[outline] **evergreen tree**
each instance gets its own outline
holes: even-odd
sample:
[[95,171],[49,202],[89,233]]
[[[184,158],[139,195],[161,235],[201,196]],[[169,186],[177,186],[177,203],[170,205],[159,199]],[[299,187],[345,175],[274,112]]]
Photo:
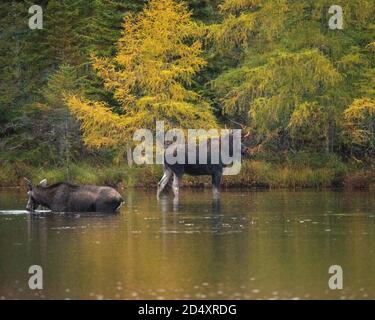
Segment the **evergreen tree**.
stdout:
[[35,61],[29,46],[30,42],[35,39],[38,32],[32,33],[28,26],[28,2],[21,3],[14,1],[5,3],[0,3],[0,11],[1,9],[0,21],[2,26],[0,32],[0,79],[0,134],[2,131],[2,126],[15,125],[16,118],[22,115],[22,106],[33,100],[35,96],[34,90],[38,81],[33,78],[37,69],[37,61]]
[[[0,45],[0,143],[2,159],[28,161],[43,159],[57,163],[66,153],[56,137],[64,135],[66,105],[64,99],[66,90],[77,94],[69,100],[70,107],[83,121],[86,142],[93,145],[116,145],[120,140],[126,145],[136,127],[153,128],[155,119],[166,120],[167,126],[202,127],[217,125],[210,106],[219,120],[226,121],[233,120],[248,125],[256,142],[268,146],[278,153],[282,150],[336,151],[343,155],[369,157],[374,154],[373,103],[375,96],[375,6],[372,0],[335,1],[344,9],[344,29],[332,30],[328,27],[330,1],[256,0],[198,0],[186,1],[158,0],[48,0],[38,2],[44,9],[44,30],[30,30],[28,26],[28,8],[35,2],[29,1],[9,1],[0,3],[1,16]],[[78,129],[73,129],[70,158],[75,159],[81,147]]]
[[91,7],[91,13],[86,20],[82,19],[84,22],[83,30],[88,43],[88,48],[90,52],[95,52],[95,54],[105,56],[113,56],[116,52],[116,44],[121,35],[123,20],[127,14],[140,11],[146,2],[145,0],[138,1],[108,0],[94,0]]
[[200,42],[193,39],[200,34],[200,27],[191,20],[191,14],[183,3],[178,3],[173,0],[151,0],[142,13],[134,17],[128,16],[124,23],[122,36],[117,44],[118,52],[114,58],[93,57],[93,64],[94,68],[103,80],[105,88],[113,93],[120,106],[119,113],[114,113],[109,106],[102,102],[89,101],[73,96],[67,101],[71,110],[83,124],[84,137],[87,144],[95,147],[106,146],[122,147],[131,141],[133,132],[138,128],[144,128],[155,129],[155,120],[164,120],[167,128],[178,126],[186,128],[215,126],[215,120],[210,111],[209,105],[196,93],[188,88],[191,83],[192,76],[204,66],[205,62],[200,56],[202,51]]
[[[82,158],[85,151],[83,147],[79,125],[71,115],[67,106],[64,101],[67,94],[83,94],[85,90],[85,78],[78,75],[76,68],[62,63],[55,72],[49,76],[46,84],[40,91],[41,97],[37,103],[30,104],[25,110],[24,122],[28,132],[36,143],[32,143],[32,147],[39,150],[36,155],[43,153],[47,161],[51,161],[56,165],[62,165],[68,170],[71,162]],[[68,180],[69,175],[65,176]]]
[[80,8],[83,4],[83,1],[71,0],[66,0],[62,1],[56,0],[50,0],[45,11],[44,43],[45,49],[47,54],[49,66],[53,71],[57,68],[59,64],[65,63],[74,66],[79,66],[85,62],[83,51],[84,43],[83,35],[79,32],[81,27],[80,19],[85,18],[80,15]]

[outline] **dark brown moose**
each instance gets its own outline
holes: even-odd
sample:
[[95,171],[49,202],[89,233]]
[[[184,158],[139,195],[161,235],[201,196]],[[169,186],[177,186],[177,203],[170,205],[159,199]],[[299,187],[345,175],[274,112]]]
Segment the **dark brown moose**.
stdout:
[[55,212],[103,212],[112,213],[117,211],[123,202],[123,199],[119,193],[113,188],[106,186],[80,185],[76,185],[64,182],[54,184],[47,186],[47,182],[46,179],[42,180],[39,185],[33,186],[30,180],[25,178],[27,185],[29,199],[25,210],[34,211],[40,206],[45,207]]

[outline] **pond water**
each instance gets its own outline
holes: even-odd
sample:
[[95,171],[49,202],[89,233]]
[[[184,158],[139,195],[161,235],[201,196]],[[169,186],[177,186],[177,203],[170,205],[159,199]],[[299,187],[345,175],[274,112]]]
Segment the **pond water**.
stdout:
[[[375,198],[373,193],[366,192],[300,191],[223,191],[219,202],[213,200],[210,190],[190,190],[182,189],[179,203],[174,203],[172,196],[165,196],[157,203],[154,191],[127,190],[123,192],[126,203],[117,215],[91,214],[61,214],[43,213],[30,215],[24,211],[27,199],[25,193],[12,190],[0,190],[0,299],[36,298],[63,299],[314,299],[375,299]],[[43,290],[30,290],[28,286],[28,270],[31,265],[40,265],[43,269]],[[343,290],[331,290],[327,284],[331,275],[327,272],[331,265],[340,265],[343,270]]]

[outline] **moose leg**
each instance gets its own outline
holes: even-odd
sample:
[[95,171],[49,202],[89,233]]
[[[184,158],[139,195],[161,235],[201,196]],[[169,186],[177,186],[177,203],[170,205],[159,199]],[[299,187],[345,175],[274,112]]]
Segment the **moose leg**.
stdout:
[[219,198],[220,192],[220,185],[222,174],[223,173],[216,173],[212,175],[212,185],[213,195],[215,199],[218,198]]
[[180,179],[181,177],[174,173],[174,175],[172,187],[174,194],[174,195],[177,200],[179,195]]
[[172,172],[170,170],[166,169],[164,172],[163,176],[159,182],[158,184],[157,197],[158,199],[161,193],[164,189],[168,183],[170,178],[171,178]]

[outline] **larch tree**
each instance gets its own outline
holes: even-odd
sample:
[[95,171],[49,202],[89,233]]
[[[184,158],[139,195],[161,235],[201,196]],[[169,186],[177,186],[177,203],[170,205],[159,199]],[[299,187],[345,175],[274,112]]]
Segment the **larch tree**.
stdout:
[[199,38],[201,27],[191,19],[191,13],[187,8],[186,4],[172,0],[151,0],[138,15],[127,15],[124,20],[122,36],[117,43],[117,54],[112,57],[106,57],[92,56],[92,66],[103,81],[104,88],[112,93],[119,106],[114,108],[102,101],[93,101],[77,96],[72,96],[67,100],[70,111],[82,122],[83,137],[86,144],[92,147],[114,147],[123,153],[132,142],[132,136],[136,129],[141,128],[154,130],[156,121],[164,121],[166,129],[178,127],[187,128],[210,128],[215,127],[216,123],[209,104],[197,93],[189,88],[193,81],[194,75],[204,67],[206,63],[201,56],[202,50]]
[[222,113],[245,123],[253,129],[258,142],[273,141],[276,148],[280,148],[280,139],[272,139],[281,135],[287,137],[286,148],[312,148],[316,151],[333,151],[334,137],[338,139],[339,126],[345,109],[356,98],[372,95],[374,85],[374,61],[371,43],[374,38],[374,17],[375,9],[371,1],[336,1],[343,8],[345,25],[343,30],[330,30],[328,23],[330,16],[328,12],[331,2],[323,0],[316,1],[266,0],[224,0],[220,7],[223,22],[210,26],[210,32],[214,53],[210,63],[214,64],[226,62],[220,75],[211,82],[213,90],[217,97],[215,103],[221,106]]
[[343,133],[345,141],[351,147],[351,151],[353,154],[353,148],[359,147],[364,149],[368,156],[373,157],[375,156],[375,99],[361,98],[363,99],[355,99],[351,105],[344,111],[343,124],[346,130]]

